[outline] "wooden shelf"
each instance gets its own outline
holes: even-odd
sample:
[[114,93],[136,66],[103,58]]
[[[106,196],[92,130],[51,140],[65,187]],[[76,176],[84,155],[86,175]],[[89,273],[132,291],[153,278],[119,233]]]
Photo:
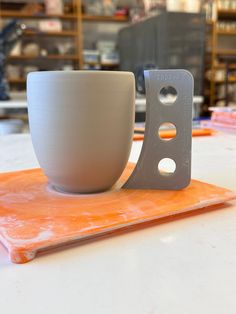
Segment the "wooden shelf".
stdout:
[[[220,64],[214,65],[214,68],[217,69],[225,69],[226,68],[226,64],[224,63]],[[231,69],[236,69],[236,64],[232,64],[228,67]]]
[[221,17],[235,17],[236,15],[236,9],[218,9],[218,16]]
[[77,36],[77,32],[75,31],[55,31],[43,32],[39,31],[25,30],[24,33],[24,35],[31,36],[57,36],[62,37],[73,36]]
[[[34,14],[32,15],[31,13],[18,11],[10,10],[3,10],[0,12],[0,16],[6,18],[19,18],[40,19],[49,18],[70,19],[77,19],[77,15],[75,14],[51,15],[42,13]],[[129,18],[125,16],[100,16],[84,15],[83,14],[82,19],[86,21],[90,21],[117,22],[128,22]]]
[[[228,79],[228,83],[236,83],[236,77],[232,77]],[[215,83],[218,84],[225,84],[225,80],[216,80]]]
[[118,16],[97,16],[87,15],[83,15],[82,18],[82,20],[86,21],[103,22],[129,22],[129,18],[128,17]]
[[[41,55],[34,55],[33,51],[26,55],[21,52],[17,55],[8,56],[6,61],[10,64],[20,66],[22,73],[22,77],[18,78],[9,78],[8,81],[11,88],[17,87],[20,90],[25,90],[26,84],[26,79],[23,74],[28,65],[35,65],[38,70],[60,70],[63,65],[69,65],[74,69],[79,69],[83,68],[83,54],[82,21],[82,15],[81,11],[82,7],[82,0],[69,0],[71,11],[66,11],[69,13],[57,14],[58,11],[53,14],[47,14],[44,9],[43,1],[34,0],[25,1],[13,0],[17,2],[22,2],[18,10],[19,6],[4,6],[5,11],[0,4],[0,20],[3,20],[4,24],[8,20],[15,19],[26,25],[22,32],[20,40],[22,42],[22,46],[26,46],[32,42],[37,42],[39,46],[37,52]],[[50,30],[46,31],[37,29],[37,24],[45,22],[48,20],[56,19],[60,21],[63,30],[59,31]],[[48,55],[41,54],[41,51],[53,41],[56,48],[57,45],[64,45],[67,41],[72,50],[65,54],[58,52],[52,46],[52,52],[48,51]],[[35,12],[34,8],[39,8],[41,12]],[[67,1],[65,3],[67,6]]]
[[114,64],[110,63],[101,63],[101,66],[104,67],[110,67],[111,68],[119,66],[119,63],[112,63]]
[[119,66],[119,63],[112,63],[114,64],[110,63],[106,63],[94,62],[88,62],[84,61],[85,66],[86,65],[93,66],[98,65],[102,67],[109,67],[111,68]]
[[77,19],[77,15],[73,14],[54,15],[45,14],[41,13],[32,15],[31,13],[26,12],[6,10],[2,10],[1,12],[0,10],[0,17],[9,18],[21,18],[38,19],[42,19],[47,18],[45,19],[51,18],[70,19]]
[[[209,58],[210,64],[210,69],[213,74],[218,70],[226,70],[226,62],[233,62],[227,66],[231,70],[236,70],[236,61],[233,60],[236,58],[236,49],[228,49],[227,50],[227,46],[220,46],[220,40],[222,39],[226,40],[232,44],[228,47],[234,47],[234,36],[236,36],[236,29],[223,29],[217,25],[218,23],[224,20],[230,22],[235,21],[236,17],[236,9],[226,9],[218,7],[220,4],[218,0],[213,1],[216,6],[217,13],[214,22],[213,20],[212,28],[208,27],[209,34],[211,37],[211,45],[207,46],[211,48],[208,52],[207,58]],[[220,80],[216,80],[214,76],[209,82],[210,94],[209,96],[210,106],[215,106],[216,102],[216,93],[220,84],[225,84],[225,79]],[[233,74],[232,72],[228,79],[229,84],[236,84],[236,76],[232,76]],[[209,21],[207,25],[210,25]],[[209,69],[209,67],[206,68]]]
[[208,20],[207,19],[206,24],[212,26],[214,23],[214,21],[210,20]]
[[[221,79],[223,80],[213,80],[214,83],[218,85],[223,84],[225,84],[225,79]],[[229,84],[236,83],[236,77],[230,77],[228,80],[228,82]],[[213,81],[207,78],[207,81],[209,82]]]
[[223,30],[217,30],[217,34],[221,35],[225,35],[234,36],[236,35],[236,30],[227,31]]
[[227,50],[218,50],[216,51],[217,55],[235,55],[236,57],[236,49],[229,49]]
[[24,78],[19,78],[15,79],[9,79],[7,80],[9,84],[25,84],[26,83],[26,79]]
[[33,56],[23,55],[19,55],[17,56],[9,56],[8,58],[11,60],[33,60],[37,59],[42,60],[77,60],[79,59],[78,56],[74,55],[56,55],[38,56]]
[[[39,40],[38,43],[41,44],[40,38],[51,41],[55,37],[58,42],[64,42],[67,38],[71,42],[74,48],[74,52],[70,55],[55,54],[51,54],[44,56],[25,55],[21,54],[7,57],[9,63],[20,65],[25,68],[28,64],[37,65],[39,69],[50,69],[52,65],[58,68],[63,63],[70,63],[75,68],[83,69],[83,45],[82,26],[83,22],[92,23],[124,23],[124,27],[129,21],[129,17],[125,16],[98,16],[83,14],[81,13],[82,5],[82,0],[73,0],[72,13],[68,14],[47,14],[43,12],[33,13],[25,9],[21,10],[0,10],[0,19],[18,19],[30,27],[31,20],[37,23],[46,19],[59,19],[63,24],[63,27],[69,30],[57,31],[50,31],[46,32],[35,29],[33,27],[28,29],[28,26],[23,32],[23,39],[26,43],[30,40],[34,41]],[[19,88],[25,88],[26,78],[19,78],[17,79],[9,79],[8,82],[13,86],[19,83]],[[120,64],[100,63],[99,64],[102,68],[110,70],[117,68]],[[67,21],[68,27],[64,26]],[[30,0],[29,3],[34,3]],[[42,48],[44,43],[42,41]]]

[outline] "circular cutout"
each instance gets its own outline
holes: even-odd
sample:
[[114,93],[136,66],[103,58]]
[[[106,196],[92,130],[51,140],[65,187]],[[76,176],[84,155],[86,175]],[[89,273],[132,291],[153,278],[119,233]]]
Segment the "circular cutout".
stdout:
[[169,141],[175,138],[177,134],[177,132],[176,128],[174,124],[169,122],[165,122],[160,125],[158,132],[159,138],[163,140],[164,141]]
[[176,164],[174,160],[169,158],[164,158],[161,160],[160,161],[158,165],[158,169],[161,175],[167,176],[171,175],[175,172],[176,168]]
[[159,95],[159,100],[160,100],[162,104],[166,105],[170,105],[174,104],[177,98],[177,93],[176,89],[172,86],[166,86],[161,89]]

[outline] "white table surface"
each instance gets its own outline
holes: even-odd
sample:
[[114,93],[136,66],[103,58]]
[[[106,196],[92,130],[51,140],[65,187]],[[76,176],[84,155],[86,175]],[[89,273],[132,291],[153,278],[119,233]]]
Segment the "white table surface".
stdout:
[[0,101],[0,110],[1,108],[4,109],[22,109],[27,108],[27,101],[24,99],[11,99],[13,100],[4,101]]
[[[27,108],[27,103],[26,99],[23,98],[21,99],[14,98],[8,101],[0,101],[0,108],[5,109],[14,109],[23,108]],[[138,109],[140,108],[143,110],[145,110],[146,106],[146,99],[144,98],[137,98],[135,102]],[[203,99],[203,97],[201,96],[194,96],[193,98],[193,102],[197,104],[200,103],[202,103]]]
[[[5,249],[0,246],[0,313],[5,314],[21,313],[32,314],[156,314],[236,314],[236,202],[232,202],[231,205],[220,210],[180,220],[93,242],[39,257],[27,264],[19,265],[10,263]],[[219,135],[212,137],[201,137],[193,139],[193,177],[202,180],[236,190],[236,135]],[[29,168],[38,166],[32,149],[29,134],[11,135],[0,137],[0,172]],[[141,147],[141,142],[134,142],[130,160],[136,161]]]

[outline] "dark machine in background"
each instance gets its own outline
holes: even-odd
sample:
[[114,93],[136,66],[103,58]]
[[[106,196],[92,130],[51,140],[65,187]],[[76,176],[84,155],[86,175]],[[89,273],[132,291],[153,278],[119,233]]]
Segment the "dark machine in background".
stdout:
[[9,100],[10,98],[9,91],[9,87],[5,75],[6,77],[6,60],[12,49],[21,36],[23,31],[23,25],[21,25],[17,20],[13,20],[6,24],[0,32],[0,100]]
[[146,65],[162,69],[174,69],[179,68],[189,70],[194,77],[194,95],[202,95],[204,76],[205,48],[205,14],[167,12],[157,16],[149,18],[136,24],[123,28],[118,35],[118,45],[120,57],[120,69],[124,71],[132,71],[135,75],[139,85],[136,85],[137,91],[145,91],[144,87],[140,86],[142,79],[140,75],[140,69],[145,69]]

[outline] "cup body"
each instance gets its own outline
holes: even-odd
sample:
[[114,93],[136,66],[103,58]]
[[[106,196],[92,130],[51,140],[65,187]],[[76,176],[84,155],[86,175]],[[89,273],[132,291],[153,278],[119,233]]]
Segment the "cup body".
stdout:
[[65,192],[80,193],[90,193],[103,191],[111,188],[118,179],[126,166],[130,152],[132,141],[135,106],[135,86],[133,73],[127,72],[97,71],[47,71],[45,72],[31,72],[27,78],[27,95],[30,131],[34,148],[38,161],[49,181],[57,189]]

